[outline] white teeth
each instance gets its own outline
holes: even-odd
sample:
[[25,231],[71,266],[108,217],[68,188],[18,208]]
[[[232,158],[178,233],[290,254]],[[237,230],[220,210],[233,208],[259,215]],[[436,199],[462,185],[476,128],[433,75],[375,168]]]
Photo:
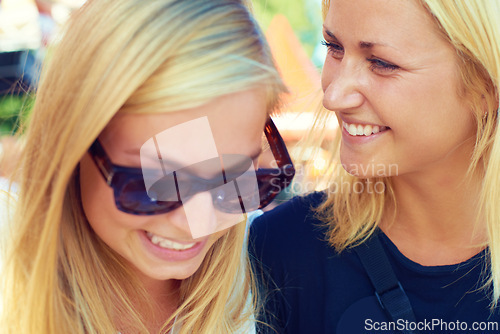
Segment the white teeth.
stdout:
[[375,126],[369,125],[360,125],[350,124],[343,122],[343,126],[350,135],[355,136],[369,136],[383,131],[387,129],[387,127],[383,126],[373,125]]
[[348,124],[348,128],[347,130],[352,136],[356,136],[357,134],[357,129],[355,125],[351,124],[349,126]]
[[152,243],[159,246],[163,248],[171,249],[180,251],[188,249],[193,247],[196,243],[183,244],[175,242],[172,241],[153,234],[151,232],[147,232],[147,235],[150,239]]
[[364,129],[362,125],[358,125],[357,128],[357,135],[362,135],[364,134],[364,130],[362,129]]
[[363,134],[366,136],[368,136],[372,134],[372,126],[370,125],[366,125],[368,126],[365,126],[363,130]]

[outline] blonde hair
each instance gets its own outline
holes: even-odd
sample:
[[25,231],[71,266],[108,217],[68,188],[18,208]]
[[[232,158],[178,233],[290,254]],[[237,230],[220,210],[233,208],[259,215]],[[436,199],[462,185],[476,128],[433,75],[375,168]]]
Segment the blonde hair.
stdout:
[[[491,275],[488,282],[493,285],[492,307],[495,306],[500,296],[500,210],[498,206],[500,202],[500,134],[498,130],[498,110],[500,74],[500,2],[485,0],[417,0],[433,18],[440,34],[453,45],[456,50],[462,84],[460,94],[468,94],[472,113],[477,124],[475,147],[471,161],[468,176],[481,175],[483,185],[479,203],[478,217],[485,217],[488,228],[488,242],[491,265]],[[337,187],[340,183],[345,191],[330,192],[327,200],[317,209],[322,220],[329,224],[328,241],[339,251],[355,246],[363,242],[375,231],[383,216],[394,217],[397,205],[390,177],[377,177],[370,179],[360,179],[348,174],[337,161],[340,145],[340,132],[330,148],[333,153],[331,163],[332,167],[326,182]],[[311,133],[319,132],[323,120],[330,112],[324,108],[317,114],[316,124]],[[330,5],[330,0],[323,0],[323,18],[325,18]],[[355,184],[361,184],[362,191],[356,191]],[[384,191],[377,191],[376,185],[383,185]],[[394,211],[383,211],[388,207],[394,208]]]
[[[267,89],[267,106],[269,112],[276,107],[283,88],[263,36],[243,0],[187,0],[90,0],[74,14],[44,68],[29,126],[21,166],[20,192],[7,255],[3,290],[5,305],[1,324],[3,333],[21,334],[86,333],[117,333],[115,319],[125,320],[130,333],[146,333],[145,314],[153,309],[146,292],[123,259],[100,240],[89,226],[81,206],[78,175],[78,165],[90,145],[117,113],[150,113],[176,111],[201,105],[219,96],[264,85]],[[231,333],[241,328],[250,315],[244,311],[251,283],[244,244],[245,224],[238,224],[214,244],[197,272],[181,283],[182,306],[164,323],[162,332],[169,329],[175,316],[182,325],[180,333]],[[137,301],[150,308],[137,309]]]

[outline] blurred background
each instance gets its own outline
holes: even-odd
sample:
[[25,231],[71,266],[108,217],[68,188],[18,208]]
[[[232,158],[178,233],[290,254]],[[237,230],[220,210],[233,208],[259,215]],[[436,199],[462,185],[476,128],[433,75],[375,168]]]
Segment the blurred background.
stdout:
[[[290,92],[284,99],[284,108],[273,118],[284,138],[296,165],[297,172],[295,188],[281,195],[283,201],[293,193],[303,193],[314,189],[315,179],[326,173],[328,153],[321,147],[305,147],[300,143],[313,121],[313,115],[321,103],[320,73],[326,50],[321,44],[322,36],[321,0],[252,0],[254,13],[265,33],[278,68]],[[22,131],[22,124],[29,112],[33,102],[40,67],[49,46],[57,37],[57,32],[74,10],[84,4],[85,0],[0,0],[0,176],[7,177],[12,173],[16,157],[20,152],[20,140],[16,139]],[[332,139],[337,127],[337,120],[333,117],[327,121],[326,142]],[[309,180],[305,178],[301,166],[304,161],[311,161]]]

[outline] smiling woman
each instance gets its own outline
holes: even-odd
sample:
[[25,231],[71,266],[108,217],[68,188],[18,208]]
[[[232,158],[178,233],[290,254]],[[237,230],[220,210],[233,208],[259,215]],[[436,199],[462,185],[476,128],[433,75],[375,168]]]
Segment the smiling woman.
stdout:
[[[8,251],[2,276],[4,304],[0,332],[16,334],[93,333],[252,333],[253,308],[257,306],[248,294],[252,283],[244,246],[246,213],[268,204],[291,179],[293,168],[280,136],[268,115],[278,106],[280,94],[285,90],[274,66],[262,34],[242,0],[90,0],[73,15],[44,67],[27,133],[19,182],[19,197],[8,237]],[[258,163],[264,136],[278,164],[271,169]],[[180,168],[169,168],[169,162],[173,162]]]
[[[497,333],[500,320],[498,303],[500,292],[499,230],[500,136],[498,129],[498,108],[500,79],[500,2],[483,0],[457,1],[423,0],[324,0],[324,44],[328,50],[322,74],[323,104],[319,117],[334,113],[341,125],[338,140],[331,149],[338,166],[332,166],[328,190],[302,198],[297,198],[258,218],[252,226],[250,247],[256,270],[261,272],[261,288],[270,295],[261,319],[267,319],[279,333],[364,333],[375,329],[366,327],[367,322],[381,324],[410,323],[409,327],[393,327],[395,332],[414,333],[417,325],[441,318],[441,323],[457,321],[471,326],[477,322],[489,320],[497,324],[489,333]],[[431,333],[446,332],[445,327],[432,327]]]
[[[340,150],[340,160],[348,172],[360,165],[366,165],[375,162],[387,162],[399,164],[399,175],[430,172],[437,177],[438,172],[455,170],[459,173],[467,170],[474,145],[476,126],[470,108],[470,97],[459,92],[463,89],[460,81],[458,60],[454,48],[438,31],[431,17],[421,10],[421,5],[416,2],[394,4],[391,11],[376,10],[381,16],[388,15],[387,24],[379,25],[380,16],[368,15],[367,11],[376,9],[364,5],[349,18],[344,14],[350,11],[349,4],[333,1],[331,5],[337,10],[330,10],[325,20],[325,39],[330,53],[326,59],[321,82],[325,93],[323,104],[329,110],[336,111],[344,129]],[[358,29],[353,33],[347,21],[356,20]],[[453,131],[443,131],[444,124],[448,124],[453,119]],[[371,177],[374,175],[356,175],[360,177]],[[396,17],[392,16],[397,12],[401,13]],[[395,29],[403,25],[405,29]]]

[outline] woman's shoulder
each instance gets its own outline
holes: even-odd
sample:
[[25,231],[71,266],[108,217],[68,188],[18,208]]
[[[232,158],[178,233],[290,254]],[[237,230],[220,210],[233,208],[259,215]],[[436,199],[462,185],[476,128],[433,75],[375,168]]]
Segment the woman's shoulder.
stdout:
[[249,236],[250,247],[265,253],[286,252],[287,250],[299,247],[306,247],[311,248],[313,243],[324,243],[324,234],[326,230],[326,225],[319,219],[315,210],[327,197],[324,192],[315,192],[304,196],[297,196],[256,218],[251,224]]
[[273,209],[256,218],[252,225],[259,229],[259,225],[264,224],[277,224],[284,223],[288,224],[293,223],[300,223],[306,220],[317,220],[315,208],[317,208],[326,198],[326,192],[314,192],[309,194],[300,196],[296,196],[284,203],[279,205]]

